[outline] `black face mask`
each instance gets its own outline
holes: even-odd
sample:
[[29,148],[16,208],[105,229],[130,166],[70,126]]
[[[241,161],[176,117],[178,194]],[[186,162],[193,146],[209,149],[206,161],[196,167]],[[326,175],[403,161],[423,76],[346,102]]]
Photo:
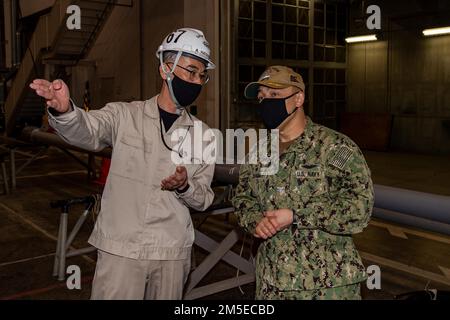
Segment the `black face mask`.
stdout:
[[[200,94],[202,89],[202,85],[185,81],[173,74],[174,77],[171,83],[174,96],[180,106],[185,107],[189,106],[197,99]],[[169,85],[170,88],[170,84]]]
[[275,129],[279,127],[287,118],[297,111],[298,108],[295,108],[290,114],[287,112],[286,101],[297,94],[298,92],[286,98],[276,99],[263,99],[260,104],[260,109],[262,120],[267,129]]

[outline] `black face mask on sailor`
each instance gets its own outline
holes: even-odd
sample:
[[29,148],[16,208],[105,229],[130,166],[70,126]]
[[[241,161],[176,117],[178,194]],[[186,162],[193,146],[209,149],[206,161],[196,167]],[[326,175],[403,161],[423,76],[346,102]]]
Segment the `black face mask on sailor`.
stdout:
[[267,129],[275,129],[279,127],[286,119],[297,111],[298,107],[297,107],[289,114],[287,110],[286,101],[299,93],[297,92],[286,98],[275,98],[263,99],[260,103],[260,113],[263,122]]
[[192,83],[184,80],[173,74],[172,87],[174,95],[179,104],[183,107],[188,107],[197,99],[201,92],[202,88],[202,84]]

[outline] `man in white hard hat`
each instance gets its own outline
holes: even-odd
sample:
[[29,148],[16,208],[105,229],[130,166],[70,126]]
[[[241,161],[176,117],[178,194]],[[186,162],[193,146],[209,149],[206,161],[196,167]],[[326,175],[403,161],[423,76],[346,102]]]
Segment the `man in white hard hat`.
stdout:
[[[161,65],[159,69],[163,82],[160,94],[146,101],[127,103],[110,103],[100,110],[88,112],[74,106],[67,85],[62,81],[35,80],[30,86],[40,96],[47,100],[50,124],[64,140],[73,145],[90,150],[100,150],[108,146],[113,146],[111,167],[102,198],[101,210],[89,242],[98,249],[98,260],[92,288],[91,299],[181,299],[190,268],[191,249],[194,239],[194,231],[188,207],[198,210],[206,210],[213,201],[214,194],[210,186],[214,170],[214,165],[203,163],[178,166],[172,162],[171,152],[183,153],[183,149],[191,146],[173,142],[170,135],[176,130],[183,129],[186,135],[193,135],[194,121],[199,121],[186,110],[197,98],[209,78],[207,71],[216,68],[210,57],[209,45],[201,31],[184,27],[168,35],[156,53]],[[201,129],[206,130],[207,126],[203,123]]]

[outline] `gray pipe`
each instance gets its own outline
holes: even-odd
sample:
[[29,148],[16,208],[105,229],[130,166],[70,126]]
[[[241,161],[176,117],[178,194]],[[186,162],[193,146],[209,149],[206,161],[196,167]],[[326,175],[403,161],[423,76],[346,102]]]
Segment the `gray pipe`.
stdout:
[[90,151],[80,148],[74,146],[69,144],[62,140],[59,136],[55,134],[42,131],[38,128],[34,127],[25,127],[23,130],[20,138],[24,141],[37,143],[59,147],[64,149],[77,151],[91,154],[104,157],[106,158],[110,158],[112,152],[111,148],[106,148],[100,151],[96,152]]
[[230,184],[235,185],[239,183],[239,173],[240,165],[226,165],[216,164],[215,167],[214,177],[216,181],[225,184]]
[[439,195],[403,189],[379,185],[375,185],[375,207],[404,213],[414,216],[448,224],[450,224],[450,197]]
[[[450,197],[385,186],[379,185],[374,185],[375,197],[375,207],[373,212],[373,216],[385,220],[420,228],[444,234],[450,234]],[[237,184],[239,181],[239,165],[216,165],[215,172],[215,178],[217,182],[228,184]]]
[[392,211],[378,208],[374,208],[372,216],[383,220],[397,223],[435,232],[443,234],[450,235],[450,225],[410,215]]
[[[389,221],[412,226],[436,232],[450,235],[450,197],[426,193],[403,189],[379,185],[374,185],[375,193],[375,207],[373,213],[374,217]],[[22,138],[27,141],[42,143],[79,151],[86,151],[72,146],[66,143],[56,135],[40,131],[39,129],[32,127],[26,127],[22,133]],[[239,181],[239,173],[240,165],[223,165],[217,164],[215,167],[214,179],[219,183],[236,185]],[[112,156],[109,148],[95,154],[108,157]]]

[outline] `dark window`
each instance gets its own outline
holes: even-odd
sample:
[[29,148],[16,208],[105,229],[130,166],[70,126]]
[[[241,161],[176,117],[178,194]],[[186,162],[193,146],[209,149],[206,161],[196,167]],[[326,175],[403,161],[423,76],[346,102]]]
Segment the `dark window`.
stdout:
[[266,55],[266,44],[265,42],[255,41],[254,44],[254,57],[264,58]]
[[258,20],[266,20],[267,13],[266,10],[266,3],[256,2],[254,2],[254,18]]
[[[293,69],[301,74],[306,85],[305,105],[308,105],[309,90],[313,91],[314,100],[310,102],[314,113],[314,121],[335,128],[339,114],[344,111],[346,100],[346,72],[344,68],[346,61],[346,46],[345,39],[347,31],[348,7],[344,2],[330,1],[300,0],[235,0],[239,3],[237,15],[237,62],[238,66],[236,90],[238,104],[244,104],[249,107],[240,108],[232,113],[235,125],[239,127],[258,126],[261,119],[256,115],[257,108],[255,103],[245,100],[243,96],[244,89],[248,83],[257,80],[269,64],[279,63],[285,65],[287,60]],[[314,83],[310,83],[309,75],[310,67],[314,77]],[[308,62],[314,62],[308,67],[299,67]],[[310,48],[311,44],[314,48],[310,58]],[[320,63],[320,68],[315,67],[315,62]],[[314,34],[310,36],[311,26]],[[338,66],[342,63],[342,69]],[[315,9],[310,11],[311,6]]]
[[240,1],[239,6],[239,17],[251,19],[252,17],[252,3],[249,1]]

